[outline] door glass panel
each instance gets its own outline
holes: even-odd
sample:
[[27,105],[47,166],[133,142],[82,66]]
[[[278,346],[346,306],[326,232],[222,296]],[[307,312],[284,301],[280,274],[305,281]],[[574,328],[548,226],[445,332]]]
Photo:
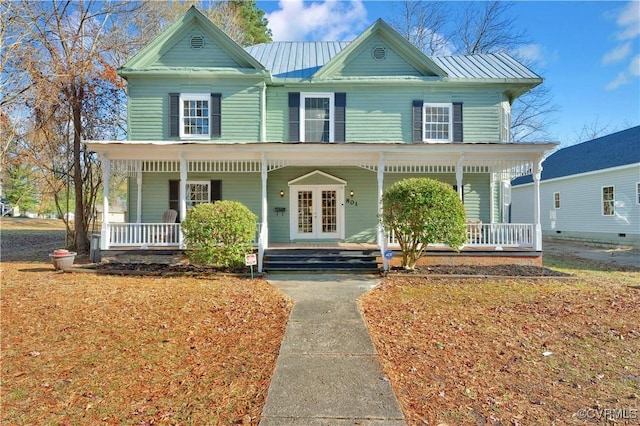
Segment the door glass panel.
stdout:
[[337,195],[335,190],[331,190],[327,191],[322,191],[322,233],[333,233],[337,232]]
[[298,191],[298,233],[313,233],[313,202],[312,191]]

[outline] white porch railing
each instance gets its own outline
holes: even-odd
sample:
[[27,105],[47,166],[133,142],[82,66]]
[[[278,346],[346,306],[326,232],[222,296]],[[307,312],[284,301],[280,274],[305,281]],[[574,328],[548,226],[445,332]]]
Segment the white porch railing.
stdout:
[[[512,223],[502,223],[484,224],[479,222],[477,223],[467,223],[467,241],[464,246],[472,247],[485,246],[502,247],[533,248],[535,245],[535,233],[533,224]],[[392,246],[398,246],[398,242],[392,231],[388,235],[388,244]]]
[[[102,244],[103,247],[136,247],[140,248],[153,247],[184,247],[184,243],[180,223],[108,223],[103,225],[106,229],[106,234],[108,237],[106,244]],[[261,223],[258,223],[256,232],[253,243],[257,244],[261,231]]]
[[108,239],[108,246],[129,247],[169,246],[173,247],[178,246],[182,246],[182,236],[179,223],[109,223],[104,225],[106,227]]

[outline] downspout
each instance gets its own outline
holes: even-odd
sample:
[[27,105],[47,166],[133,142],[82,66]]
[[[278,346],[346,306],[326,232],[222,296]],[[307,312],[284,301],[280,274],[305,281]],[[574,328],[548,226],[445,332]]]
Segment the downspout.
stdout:
[[111,168],[111,162],[106,153],[101,154],[102,160],[103,182],[103,210],[101,232],[100,250],[108,250],[110,246],[109,236],[110,238],[109,217],[109,191]]
[[533,177],[534,189],[534,209],[535,245],[535,251],[542,251],[542,241],[541,218],[540,193],[540,184],[542,168],[542,163],[544,159],[544,156],[540,156],[534,163]]
[[260,97],[261,112],[260,135],[260,142],[266,142],[267,125],[266,118],[266,83],[262,81],[262,85]]

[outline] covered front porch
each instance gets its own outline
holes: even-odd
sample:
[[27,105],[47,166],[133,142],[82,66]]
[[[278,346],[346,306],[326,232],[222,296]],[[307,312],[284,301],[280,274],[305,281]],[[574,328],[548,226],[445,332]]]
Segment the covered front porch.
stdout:
[[[89,144],[102,160],[105,186],[101,250],[124,250],[165,248],[184,249],[185,245],[179,224],[143,220],[143,175],[174,174],[179,177],[179,196],[176,207],[180,218],[186,217],[189,204],[186,188],[191,176],[214,174],[236,179],[240,176],[252,176],[252,184],[243,189],[247,199],[255,200],[254,209],[259,221],[254,243],[258,254],[258,270],[262,271],[265,250],[276,245],[302,243],[295,238],[282,240],[282,229],[289,226],[294,230],[296,217],[292,211],[296,208],[296,199],[290,198],[290,225],[281,225],[284,208],[280,207],[284,192],[292,189],[299,179],[289,179],[289,188],[281,189],[286,175],[278,176],[278,171],[307,170],[360,170],[369,173],[359,180],[359,193],[370,184],[372,203],[361,202],[362,210],[356,214],[345,215],[340,219],[348,223],[356,221],[363,214],[373,218],[374,222],[366,240],[358,240],[348,232],[328,241],[317,239],[303,242],[313,244],[335,244],[360,242],[373,245],[380,253],[398,248],[393,236],[386,234],[375,218],[382,210],[380,200],[386,184],[407,176],[441,176],[453,186],[464,201],[466,181],[480,175],[486,182],[487,212],[483,219],[470,216],[467,225],[467,241],[464,250],[541,252],[542,244],[539,211],[539,181],[542,159],[556,144],[309,144],[283,144],[267,143],[220,145],[190,144],[186,145],[157,142],[94,142]],[[534,175],[534,223],[508,223],[508,183],[514,177],[528,174]],[[130,202],[135,202],[134,215],[130,215],[128,223],[109,223],[109,181],[114,173],[128,176],[136,196]],[[353,203],[353,190],[347,191],[349,183],[346,178],[338,195],[337,209],[350,202],[341,202],[350,191]],[[333,187],[343,182],[336,178]]]

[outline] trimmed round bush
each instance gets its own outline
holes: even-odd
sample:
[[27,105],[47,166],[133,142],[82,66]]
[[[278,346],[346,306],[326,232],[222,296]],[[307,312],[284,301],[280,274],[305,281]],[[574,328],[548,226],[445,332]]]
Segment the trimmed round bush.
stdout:
[[447,244],[457,251],[466,241],[465,211],[462,203],[457,194],[450,185],[430,178],[410,178],[398,182],[390,186],[384,193],[382,199],[383,204],[382,223],[387,232],[393,232],[399,243],[402,253],[402,267],[406,269],[414,269],[416,263],[428,244],[437,243]]
[[182,223],[182,230],[187,248],[186,252],[190,262],[197,264],[207,264],[222,267],[238,267],[244,265],[245,254],[252,252],[254,239],[257,227],[257,216],[241,203],[236,201],[219,201],[215,203],[205,203],[197,205],[188,211],[187,216]]

